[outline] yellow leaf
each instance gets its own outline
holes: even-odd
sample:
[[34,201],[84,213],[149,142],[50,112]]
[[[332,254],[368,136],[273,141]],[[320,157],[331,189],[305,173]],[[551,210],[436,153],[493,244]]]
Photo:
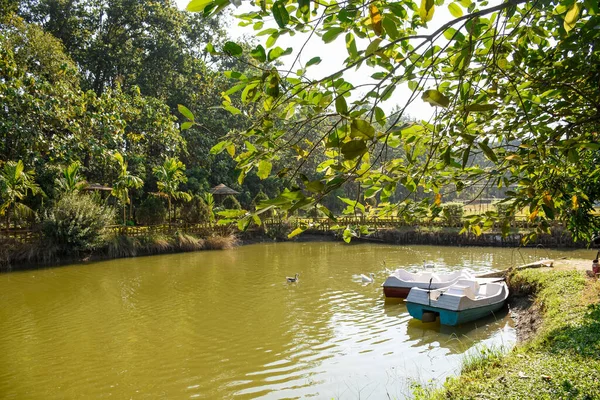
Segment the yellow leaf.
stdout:
[[369,7],[370,17],[371,17],[372,27],[374,31],[378,36],[382,36],[382,19],[381,14],[377,7],[373,4],[372,3]]
[[442,195],[439,193],[438,192],[435,196],[434,204],[437,206],[440,206],[441,204]]
[[421,0],[421,5],[419,11],[419,16],[423,19],[424,23],[432,20],[435,9],[434,0]]
[[573,195],[572,198],[572,208],[575,210],[579,208],[578,199],[577,195]]
[[580,7],[578,3],[574,3],[573,5],[566,14],[564,20],[564,29],[565,29],[567,33],[574,28],[575,25],[579,17],[580,9]]
[[228,153],[232,158],[235,154],[236,148],[235,150],[235,145],[232,144],[228,146],[227,145],[226,149]]

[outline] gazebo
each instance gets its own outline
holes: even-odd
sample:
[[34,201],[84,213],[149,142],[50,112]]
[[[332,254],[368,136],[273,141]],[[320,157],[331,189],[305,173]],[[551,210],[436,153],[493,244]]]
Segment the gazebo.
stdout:
[[230,188],[223,184],[219,184],[208,191],[217,199],[215,199],[217,203],[221,203],[226,196],[231,195],[236,195],[240,193]]

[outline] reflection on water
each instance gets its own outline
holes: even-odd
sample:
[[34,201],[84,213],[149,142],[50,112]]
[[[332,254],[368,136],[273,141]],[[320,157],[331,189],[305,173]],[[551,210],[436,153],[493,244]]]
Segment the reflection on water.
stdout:
[[[0,398],[17,399],[113,398],[333,398],[403,398],[409,391],[410,380],[439,380],[457,371],[463,353],[477,343],[510,345],[515,338],[507,312],[455,329],[411,320],[403,303],[385,301],[380,285],[387,275],[385,268],[419,266],[425,260],[447,268],[498,269],[549,255],[521,250],[522,256],[509,249],[473,248],[451,248],[424,246],[345,245],[338,243],[284,243],[252,245],[228,251],[202,252],[118,260],[58,268],[0,275]],[[377,283],[365,286],[358,278],[361,273],[374,272]],[[300,283],[287,285],[284,277],[300,272]]]

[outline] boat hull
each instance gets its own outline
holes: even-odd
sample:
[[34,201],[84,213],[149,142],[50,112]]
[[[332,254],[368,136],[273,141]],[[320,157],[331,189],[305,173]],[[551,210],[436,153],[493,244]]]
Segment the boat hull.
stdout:
[[450,326],[454,326],[474,321],[488,316],[501,309],[504,305],[505,301],[475,308],[466,309],[461,311],[454,311],[436,307],[409,302],[406,303],[409,314],[416,319],[423,320],[423,313],[430,312],[439,315],[441,324]]
[[394,287],[388,286],[383,286],[383,289],[385,297],[392,298],[401,298],[403,299],[407,298],[411,288]]

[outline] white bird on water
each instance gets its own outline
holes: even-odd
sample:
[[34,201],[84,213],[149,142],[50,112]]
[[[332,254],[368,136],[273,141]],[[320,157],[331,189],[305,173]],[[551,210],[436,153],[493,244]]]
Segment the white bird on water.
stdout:
[[361,279],[363,283],[373,283],[374,281],[374,274],[372,273],[370,273],[369,276],[367,276],[363,274],[361,274]]
[[294,277],[286,277],[286,279],[288,283],[293,283],[297,282],[299,278],[299,274],[297,272]]

